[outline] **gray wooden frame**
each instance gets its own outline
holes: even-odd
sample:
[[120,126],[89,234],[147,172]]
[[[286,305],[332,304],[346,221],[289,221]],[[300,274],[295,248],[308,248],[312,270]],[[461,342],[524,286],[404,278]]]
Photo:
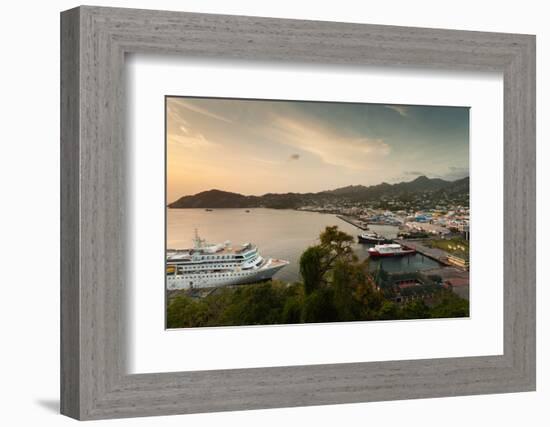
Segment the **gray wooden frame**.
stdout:
[[[493,393],[535,390],[535,36],[476,32],[157,11],[91,7],[84,6],[61,13],[61,412],[78,420],[220,411]],[[504,79],[504,355],[493,356],[190,372],[127,375],[125,368],[125,276],[124,272],[127,229],[125,222],[126,150],[124,135],[125,103],[124,65],[125,53],[173,53],[190,57],[236,58],[351,65],[365,64],[428,67],[455,70],[479,70],[502,71]]]

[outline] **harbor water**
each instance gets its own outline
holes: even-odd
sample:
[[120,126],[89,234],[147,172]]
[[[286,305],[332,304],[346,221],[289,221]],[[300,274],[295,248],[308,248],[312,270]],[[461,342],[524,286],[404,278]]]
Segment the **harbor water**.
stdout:
[[[354,249],[359,259],[363,260],[368,257],[368,245],[357,243],[357,237],[361,230],[331,214],[299,211],[256,208],[247,210],[243,209],[214,209],[210,212],[203,209],[167,209],[167,249],[192,248],[194,234],[196,228],[200,236],[210,243],[222,243],[229,240],[234,246],[249,243],[255,244],[264,258],[276,258],[288,260],[290,264],[277,273],[275,278],[283,281],[292,282],[300,280],[299,267],[299,259],[305,248],[318,243],[320,233],[328,226],[336,225],[343,231],[354,237]],[[440,263],[418,254],[403,257],[372,259],[368,268],[376,269],[381,261],[384,269],[389,272],[406,272],[437,268]],[[397,226],[379,225],[370,225],[369,229],[388,238],[395,238],[398,231]]]

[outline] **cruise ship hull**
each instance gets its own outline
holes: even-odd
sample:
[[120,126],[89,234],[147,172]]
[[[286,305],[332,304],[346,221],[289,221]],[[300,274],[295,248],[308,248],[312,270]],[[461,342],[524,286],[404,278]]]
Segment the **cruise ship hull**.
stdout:
[[249,284],[269,280],[280,270],[288,265],[288,261],[281,260],[269,259],[260,267],[256,269],[245,270],[212,272],[207,274],[187,274],[172,276],[167,276],[167,281],[166,285],[168,290],[172,290],[206,288],[220,287],[244,284]]

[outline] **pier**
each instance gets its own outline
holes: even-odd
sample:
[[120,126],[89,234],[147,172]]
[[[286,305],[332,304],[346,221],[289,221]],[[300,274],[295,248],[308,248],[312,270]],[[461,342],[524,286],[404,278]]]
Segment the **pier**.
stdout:
[[431,248],[425,245],[420,241],[407,240],[403,239],[394,239],[394,242],[399,244],[406,248],[414,249],[420,254],[436,261],[444,265],[449,266],[453,265],[447,260],[448,253],[440,249],[436,248]]
[[367,224],[361,220],[347,216],[341,215],[336,215],[338,218],[360,229],[364,231],[368,230],[368,224]]

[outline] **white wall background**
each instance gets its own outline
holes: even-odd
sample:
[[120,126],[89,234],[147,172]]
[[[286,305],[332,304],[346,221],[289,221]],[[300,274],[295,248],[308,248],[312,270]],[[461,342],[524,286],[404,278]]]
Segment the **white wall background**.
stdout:
[[[1,24],[0,109],[0,282],[2,289],[0,304],[1,335],[0,362],[3,368],[0,378],[0,423],[10,426],[26,425],[63,426],[74,422],[58,414],[59,303],[59,11],[76,6],[79,2],[58,0],[47,2],[30,1],[3,3]],[[550,421],[547,405],[550,401],[550,372],[547,361],[550,342],[548,329],[550,294],[544,285],[550,275],[541,268],[550,252],[542,243],[549,231],[544,216],[548,204],[549,158],[548,140],[550,126],[542,120],[550,115],[548,84],[550,72],[550,29],[544,2],[532,0],[517,2],[464,0],[457,2],[395,0],[383,2],[296,0],[259,1],[249,0],[184,0],[130,1],[94,1],[97,5],[309,19],[491,31],[529,33],[537,35],[538,113],[538,261],[538,392],[527,393],[314,407],[108,421],[110,425],[125,426],[168,425],[207,426],[255,426],[308,425],[327,426],[351,424],[461,427],[488,423],[501,426],[548,426]]]

